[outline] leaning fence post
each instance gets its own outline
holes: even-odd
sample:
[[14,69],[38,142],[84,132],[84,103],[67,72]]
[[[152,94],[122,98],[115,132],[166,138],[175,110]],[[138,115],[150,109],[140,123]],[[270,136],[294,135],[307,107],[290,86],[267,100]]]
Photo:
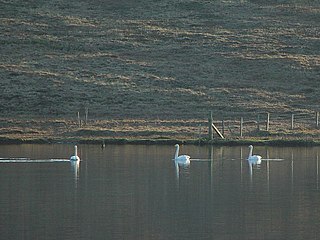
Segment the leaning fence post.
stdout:
[[209,140],[213,140],[213,135],[212,126],[213,122],[212,111],[210,111],[209,117],[208,121],[209,119],[209,127],[208,131],[209,135],[208,138],[209,136]]
[[291,117],[291,130],[295,129],[294,128],[294,114],[292,114]]
[[270,117],[270,113],[267,113],[267,117],[266,126],[266,131],[269,131]]

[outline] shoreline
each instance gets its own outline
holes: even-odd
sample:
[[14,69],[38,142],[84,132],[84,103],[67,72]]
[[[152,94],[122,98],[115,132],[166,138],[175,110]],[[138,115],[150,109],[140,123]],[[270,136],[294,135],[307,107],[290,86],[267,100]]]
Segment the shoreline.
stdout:
[[248,145],[252,144],[262,146],[320,146],[320,140],[316,139],[288,139],[273,138],[265,139],[246,138],[238,139],[216,139],[212,140],[200,139],[157,139],[121,138],[16,138],[0,137],[0,145],[19,144],[69,144],[73,143],[82,144],[93,144],[100,145],[103,143],[107,145],[114,145],[112,144],[121,145],[127,144],[138,145],[170,145],[174,144],[195,145],[237,146]]

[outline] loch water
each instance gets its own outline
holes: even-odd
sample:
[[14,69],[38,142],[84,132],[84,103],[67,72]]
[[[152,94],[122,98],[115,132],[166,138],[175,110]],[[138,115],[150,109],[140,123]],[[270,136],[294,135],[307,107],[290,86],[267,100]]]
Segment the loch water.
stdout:
[[[106,145],[105,149],[97,145],[77,145],[81,162],[59,161],[45,161],[52,159],[68,159],[73,152],[73,144],[55,144],[49,145],[23,144],[21,145],[0,145],[0,158],[9,160],[5,161],[0,160],[0,239],[50,239],[79,240],[126,239],[130,240],[153,239],[179,239],[183,240],[204,239],[237,239],[241,240],[256,239],[276,240],[287,239],[295,240],[308,239],[320,239],[320,224],[319,147],[284,147],[256,146],[253,151],[269,161],[262,161],[261,166],[254,166],[251,171],[247,161],[248,147],[204,146],[182,145],[179,151],[199,161],[191,161],[190,167],[177,170],[172,159],[175,151],[174,146],[152,145]],[[31,161],[21,162],[9,161],[18,158],[26,158]]]

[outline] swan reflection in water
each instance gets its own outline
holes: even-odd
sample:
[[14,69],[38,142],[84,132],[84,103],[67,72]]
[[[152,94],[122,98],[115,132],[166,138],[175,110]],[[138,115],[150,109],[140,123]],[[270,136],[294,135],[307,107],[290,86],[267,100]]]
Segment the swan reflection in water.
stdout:
[[251,183],[252,182],[253,168],[255,166],[257,166],[258,169],[260,166],[262,157],[259,155],[253,155],[253,146],[251,145],[249,145],[249,152],[247,160],[249,165],[250,179]]
[[262,161],[266,162],[267,176],[268,188],[268,192],[269,190],[270,172],[270,162],[277,162],[282,161],[285,159],[269,158],[268,159],[269,155],[267,151],[267,158],[263,158],[259,155],[254,155],[252,154],[253,150],[253,146],[251,144],[249,147],[249,154],[247,160],[249,166],[250,180],[251,184],[253,180],[253,170],[256,169],[260,169],[260,168]]
[[188,170],[188,169],[190,166],[190,156],[188,155],[180,155],[179,157],[179,148],[180,148],[178,144],[176,144],[175,147],[176,149],[173,161],[174,161],[175,168],[176,174],[177,183],[179,183],[180,173],[180,168],[185,169],[183,170]]
[[71,170],[73,174],[75,183],[77,183],[79,179],[79,173],[80,165],[80,161],[70,161],[71,166]]
[[251,145],[249,145],[249,154],[247,159],[250,165],[260,165],[261,163],[262,157],[259,155],[253,155],[253,146]]
[[180,172],[181,174],[181,172],[188,176],[190,172],[189,172],[191,160],[193,162],[209,162],[212,160],[210,159],[200,159],[192,158],[188,155],[182,154],[184,155],[179,155],[179,150],[180,148],[178,144],[175,145],[176,150],[174,155],[174,159],[172,159],[174,162],[176,174],[176,177],[179,184]]
[[177,187],[181,186],[180,185],[180,175],[185,179],[186,177],[187,179],[190,173],[190,165],[181,165],[180,163],[180,165],[176,162],[174,163],[175,167],[175,171]]

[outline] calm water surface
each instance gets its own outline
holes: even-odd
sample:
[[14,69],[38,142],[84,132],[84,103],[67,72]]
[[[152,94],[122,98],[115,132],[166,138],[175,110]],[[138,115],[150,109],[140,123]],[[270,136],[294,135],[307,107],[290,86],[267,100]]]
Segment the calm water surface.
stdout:
[[[210,161],[192,162],[189,168],[180,170],[177,174],[172,158],[174,153],[174,146],[109,145],[104,150],[97,145],[78,145],[79,153],[82,160],[79,165],[68,162],[18,163],[0,163],[0,239],[7,239],[131,239],[233,239],[320,239],[319,148],[287,148],[255,147],[254,152],[270,159],[285,159],[281,161],[265,161],[250,172],[246,159],[248,147],[215,147],[181,146],[180,151],[199,159],[213,159]],[[0,158],[28,157],[34,159],[69,158],[73,151],[73,145],[0,145]]]

